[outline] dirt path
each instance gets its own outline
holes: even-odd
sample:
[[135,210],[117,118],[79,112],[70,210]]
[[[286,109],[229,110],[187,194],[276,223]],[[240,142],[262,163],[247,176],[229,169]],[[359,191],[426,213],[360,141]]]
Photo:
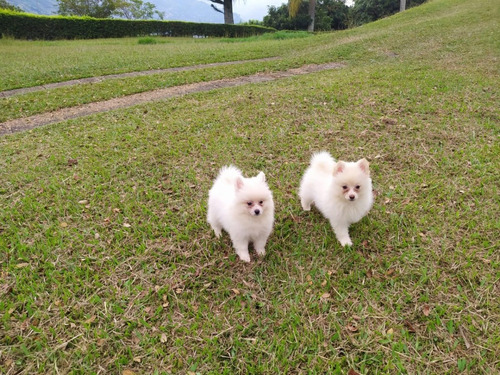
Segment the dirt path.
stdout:
[[[306,65],[300,68],[280,72],[268,73],[261,73],[253,75],[227,79],[183,85],[136,94],[100,102],[91,103],[79,106],[67,108],[51,112],[18,119],[10,120],[0,124],[0,135],[10,134],[17,132],[29,130],[41,126],[51,124],[71,119],[121,108],[124,108],[143,103],[160,100],[183,95],[223,88],[232,87],[248,84],[270,81],[291,76],[300,75],[321,71],[340,68],[345,65],[338,63],[328,63],[317,65]],[[195,69],[193,67],[181,68],[182,69]],[[79,83],[83,80],[77,80]]]
[[115,74],[78,79],[61,82],[47,84],[39,86],[9,90],[0,92],[0,98],[4,98],[27,93],[41,91],[49,89],[76,85],[86,83],[96,83],[111,79],[145,76],[163,73],[187,71],[210,67],[234,65],[250,62],[262,62],[276,60],[280,57],[268,57],[270,58],[265,58],[249,60],[244,60],[214,63],[202,64],[189,66],[150,70],[144,71]]

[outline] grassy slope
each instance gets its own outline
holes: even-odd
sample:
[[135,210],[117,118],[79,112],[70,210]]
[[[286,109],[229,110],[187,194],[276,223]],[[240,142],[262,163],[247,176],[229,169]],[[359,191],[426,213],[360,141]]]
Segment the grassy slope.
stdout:
[[[261,84],[200,94],[71,121],[0,139],[0,372],[43,373],[121,373],[127,368],[139,373],[347,373],[351,368],[360,373],[493,373],[498,370],[500,313],[498,305],[499,256],[498,139],[498,4],[476,0],[435,0],[424,6],[357,29],[287,42],[281,51],[283,65],[344,60],[350,65],[345,69]],[[249,175],[264,170],[276,198],[276,222],[265,259],[245,266],[234,256],[228,237],[216,241],[205,221],[207,191],[220,166],[233,161]],[[296,194],[299,180],[312,151],[326,149],[342,159],[369,158],[378,199],[370,215],[350,229],[354,248],[341,249],[327,223],[317,212],[302,213]],[[276,54],[277,43],[243,42],[240,47],[258,57]],[[125,51],[138,49],[138,45],[119,46],[126,59],[119,71],[144,69],[130,61]],[[89,42],[67,42],[70,51]],[[185,41],[187,54],[200,45]],[[249,58],[235,49],[231,58]],[[102,66],[84,74],[103,74]],[[150,46],[153,57],[163,46]],[[289,52],[295,42],[301,46],[296,52]]]

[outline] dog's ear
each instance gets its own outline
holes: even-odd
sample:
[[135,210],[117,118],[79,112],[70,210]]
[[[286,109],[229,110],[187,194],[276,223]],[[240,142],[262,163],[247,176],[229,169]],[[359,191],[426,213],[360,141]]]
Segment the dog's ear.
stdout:
[[257,176],[257,178],[261,180],[263,182],[267,181],[266,180],[266,178],[264,172],[261,171]]
[[244,184],[243,180],[239,175],[236,180],[236,190],[240,190],[243,186]]
[[360,160],[357,163],[360,168],[365,174],[370,175],[369,164],[369,162],[364,158]]
[[344,172],[345,168],[345,163],[342,161],[338,161],[335,166],[333,171],[333,175],[335,176],[343,172]]

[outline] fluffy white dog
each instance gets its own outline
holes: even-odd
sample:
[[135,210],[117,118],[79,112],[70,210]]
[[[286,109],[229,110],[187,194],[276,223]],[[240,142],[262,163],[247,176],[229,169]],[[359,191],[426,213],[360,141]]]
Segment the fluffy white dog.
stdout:
[[251,242],[258,255],[263,256],[265,252],[265,246],[273,227],[274,217],[274,204],[272,194],[268,187],[263,171],[253,178],[244,178],[241,171],[233,165],[223,167],[209,192],[207,220],[218,238],[223,228],[229,234],[236,252],[240,259],[246,262],[250,262],[248,247]]
[[369,164],[365,158],[355,162],[335,161],[329,153],[323,151],[313,155],[310,164],[301,181],[299,193],[303,210],[310,211],[312,202],[329,221],[338,239],[342,246],[352,245],[348,229],[351,224],[359,221],[369,212],[373,203],[372,182],[370,177]]

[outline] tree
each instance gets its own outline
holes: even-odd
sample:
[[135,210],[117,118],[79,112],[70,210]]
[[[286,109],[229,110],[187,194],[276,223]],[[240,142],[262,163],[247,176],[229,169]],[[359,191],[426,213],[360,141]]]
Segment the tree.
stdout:
[[157,11],[154,4],[140,0],[57,0],[59,7],[58,13],[62,15],[81,16],[87,16],[97,18],[108,18],[112,16],[129,19],[151,19],[157,16],[162,20],[165,13]]
[[113,0],[57,0],[59,9],[58,8],[58,13],[62,15],[77,16],[87,16],[97,18],[109,18],[113,13],[116,9],[117,5]]
[[278,30],[305,30],[310,23],[310,19],[308,13],[308,6],[306,2],[302,2],[296,16],[292,19],[289,14],[289,9],[287,4],[283,4],[279,7],[269,6],[268,11],[268,15],[265,16],[263,20],[264,26],[272,27]]
[[[400,0],[399,5],[397,0],[356,0],[353,9],[353,20],[356,25],[360,25],[364,23],[371,22],[381,18],[389,16],[396,13],[400,10],[401,3],[403,0]],[[427,0],[404,0],[405,7],[411,7],[419,5]]]
[[[308,14],[310,18],[310,22],[307,29],[310,33],[314,31],[315,16],[316,10],[316,4],[317,0],[309,0],[308,13]],[[302,0],[288,0],[289,10],[290,17],[294,18],[297,14],[299,9],[302,2]]]
[[[208,0],[212,3],[211,7],[218,12],[224,14],[224,23],[227,24],[234,24],[233,9],[233,5],[232,0]],[[221,10],[214,5],[215,4],[221,5],[223,6],[223,10]]]
[[[345,0],[317,0],[314,25],[314,29],[324,31],[345,29],[348,27],[349,13],[350,8],[345,4]],[[307,30],[311,22],[309,14],[309,1],[302,1],[296,13],[295,17],[291,17],[288,5],[284,4],[279,7],[268,7],[268,15],[265,16],[263,22],[265,26],[272,27],[281,30],[285,29],[290,30]]]
[[[350,7],[346,5],[345,0],[318,0],[317,13],[319,12],[324,11],[329,18],[331,19],[330,24],[331,29],[338,30],[347,29],[349,25]],[[315,28],[319,29],[318,23],[322,17],[316,16],[316,23]]]
[[400,12],[404,11],[406,8],[406,0],[400,0]]
[[121,18],[132,19],[154,19],[156,15],[159,19],[164,20],[164,12],[157,11],[155,5],[149,2],[144,2],[141,0],[129,0],[117,4],[116,10],[112,14]]
[[6,0],[0,0],[0,9],[5,9],[17,11],[19,12],[23,12],[23,9],[20,8],[7,2]]

